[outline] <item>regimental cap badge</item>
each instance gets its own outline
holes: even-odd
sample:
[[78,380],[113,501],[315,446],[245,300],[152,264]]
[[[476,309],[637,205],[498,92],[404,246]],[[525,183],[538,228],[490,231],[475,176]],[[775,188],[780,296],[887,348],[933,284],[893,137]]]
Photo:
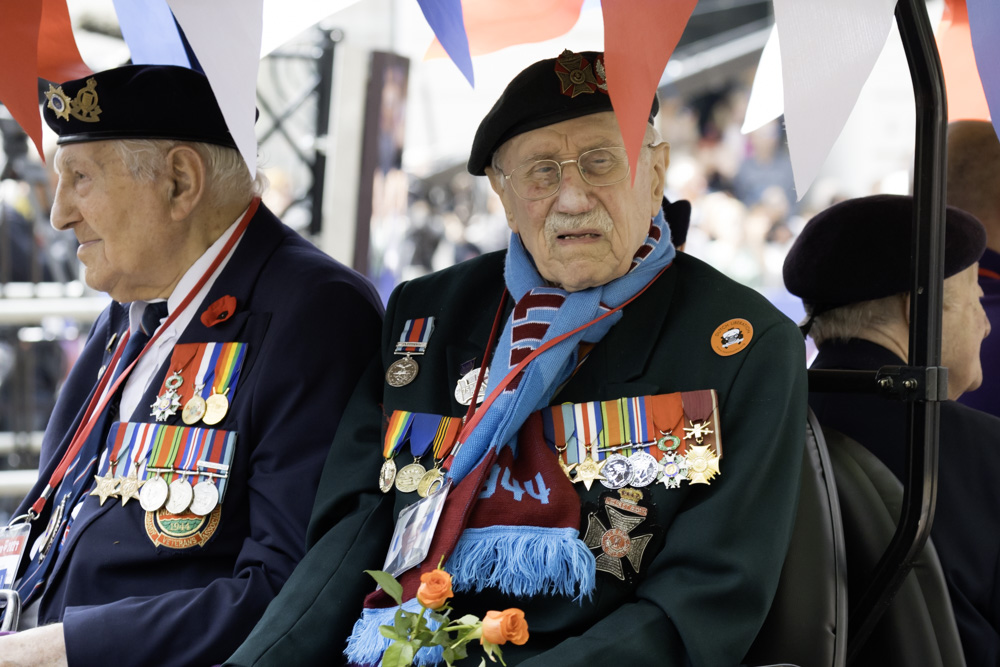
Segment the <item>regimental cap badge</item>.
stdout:
[[52,110],[57,118],[68,121],[71,116],[83,122],[94,123],[99,122],[99,116],[102,112],[96,88],[97,84],[96,80],[92,77],[86,81],[86,85],[77,92],[76,96],[71,100],[60,86],[49,85],[49,89],[45,94],[47,101],[47,107]]
[[560,56],[556,59],[555,70],[560,82],[560,92],[572,98],[582,94],[591,94],[599,90],[607,94],[607,85],[603,59],[603,54],[596,57],[593,64],[582,55],[565,49]]

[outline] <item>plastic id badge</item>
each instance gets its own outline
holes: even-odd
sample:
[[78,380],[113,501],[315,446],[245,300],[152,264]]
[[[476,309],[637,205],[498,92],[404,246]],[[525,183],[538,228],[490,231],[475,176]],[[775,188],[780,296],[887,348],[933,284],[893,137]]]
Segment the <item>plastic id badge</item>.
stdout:
[[31,528],[29,522],[0,528],[0,590],[13,588],[14,580],[16,576],[21,558],[25,551],[28,538]]
[[383,569],[395,577],[421,563],[427,557],[436,526],[443,510],[444,502],[453,482],[449,478],[440,488],[419,501],[405,508],[400,512]]

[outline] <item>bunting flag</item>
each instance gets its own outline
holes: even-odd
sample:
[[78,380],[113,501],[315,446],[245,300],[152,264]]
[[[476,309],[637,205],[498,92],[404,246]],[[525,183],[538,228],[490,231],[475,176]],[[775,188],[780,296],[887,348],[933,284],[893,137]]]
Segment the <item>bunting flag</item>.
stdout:
[[677,44],[698,0],[603,0],[602,6],[605,28],[605,63],[609,92],[628,155],[633,184],[636,174],[636,166],[648,120],[651,104],[667,63]]
[[325,18],[349,6],[355,4],[360,0],[265,0],[263,8],[263,26],[261,44],[261,59],[305,30],[318,23]]
[[172,14],[166,0],[114,0],[114,5],[123,37],[130,50],[132,64],[145,64],[173,65],[189,68],[191,64],[178,31]]
[[985,120],[990,117],[984,90],[977,67],[970,31],[970,23],[965,0],[946,0],[944,11],[936,33],[936,39],[945,80],[949,121],[958,120]]
[[474,88],[474,77],[469,46],[469,42],[463,18],[462,4],[460,0],[418,0],[419,5],[427,21],[444,49],[468,81]]
[[784,97],[782,83],[781,57],[776,24],[772,29],[761,55],[755,74],[741,132],[745,134],[751,133],[783,114]]
[[1000,32],[1000,7],[995,0],[968,0],[967,4],[969,21],[971,28],[971,39],[979,74],[995,130],[1000,136],[1000,46],[996,37]]
[[774,0],[775,21],[780,38],[780,58],[783,84],[785,122],[797,199],[801,199],[814,180],[846,122],[885,44],[894,18],[895,0],[817,0],[807,3],[796,0]]
[[[546,41],[565,34],[571,30],[578,20],[584,0],[507,0],[501,3],[494,0],[462,0],[461,4],[470,53],[474,56],[492,53],[513,45]],[[439,40],[435,39],[425,54],[425,59],[441,58],[447,55]]]
[[38,77],[58,82],[88,75],[91,71],[81,58],[72,31],[66,0],[45,0],[29,2],[22,0],[0,0],[0,63],[0,100],[33,142],[39,155],[44,157],[42,145],[42,124],[39,104]]
[[[186,37],[210,83],[228,127],[252,175],[256,174],[257,141],[254,129],[256,118],[256,88],[262,30],[263,0],[215,0],[211,3],[200,0],[167,0],[169,7]],[[220,39],[219,26],[226,26],[225,37]]]

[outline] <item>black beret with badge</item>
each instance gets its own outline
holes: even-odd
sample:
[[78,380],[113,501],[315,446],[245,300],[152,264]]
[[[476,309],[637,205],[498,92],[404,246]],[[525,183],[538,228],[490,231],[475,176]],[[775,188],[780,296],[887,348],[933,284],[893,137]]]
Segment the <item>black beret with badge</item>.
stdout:
[[130,65],[104,71],[59,85],[49,84],[43,111],[45,121],[59,136],[57,144],[126,139],[162,139],[209,143],[232,148],[236,147],[208,80],[202,73],[184,67],[160,65]]
[[[525,132],[586,115],[613,110],[607,86],[603,53],[589,51],[577,53],[566,50],[557,58],[542,60],[531,65],[518,74],[509,84],[480,125],[475,136],[468,164],[468,171],[474,175],[485,175],[485,168],[490,165],[493,153],[506,141]],[[658,102],[654,95],[649,119],[651,124],[659,108]]]
[[[819,213],[807,223],[789,251],[783,266],[784,281],[789,292],[801,298],[814,315],[841,306],[876,299],[911,291],[911,249],[913,200],[911,196],[891,195],[875,195],[840,202]],[[985,229],[975,217],[957,208],[946,209],[944,274],[946,278],[959,273],[980,259],[986,246]]]

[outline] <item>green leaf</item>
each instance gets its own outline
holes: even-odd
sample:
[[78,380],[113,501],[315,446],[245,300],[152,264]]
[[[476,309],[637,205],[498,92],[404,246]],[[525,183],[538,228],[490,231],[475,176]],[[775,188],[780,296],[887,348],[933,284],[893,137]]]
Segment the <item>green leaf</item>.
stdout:
[[413,646],[407,642],[394,642],[384,651],[381,663],[381,667],[411,667],[415,652]]
[[479,623],[479,619],[476,615],[468,614],[463,616],[455,622],[462,625],[475,625]]
[[409,620],[410,614],[400,607],[397,610],[394,617],[394,625],[397,631],[407,633],[410,625]]
[[402,604],[402,586],[392,575],[385,571],[365,570],[366,573],[370,575],[385,592],[388,595],[398,604]]
[[396,630],[394,626],[386,625],[380,625],[379,630],[381,635],[391,640],[406,640],[406,637],[399,634]]

